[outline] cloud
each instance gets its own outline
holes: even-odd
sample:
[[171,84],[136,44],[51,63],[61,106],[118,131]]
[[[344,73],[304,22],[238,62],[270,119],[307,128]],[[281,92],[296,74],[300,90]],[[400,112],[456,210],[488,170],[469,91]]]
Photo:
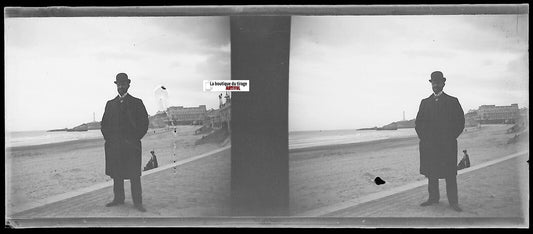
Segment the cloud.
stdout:
[[529,66],[528,57],[528,53],[524,51],[514,59],[510,60],[507,64],[507,68],[506,71],[513,75],[518,76],[519,76],[519,79],[527,79],[528,77],[528,71]]
[[[228,17],[162,17],[158,18],[147,18],[147,23],[157,26],[158,30],[162,32],[162,36],[147,40],[139,43],[138,46],[144,47],[148,50],[159,53],[180,54],[203,54],[216,52],[220,48],[229,44],[229,21]],[[150,42],[150,40],[157,40],[157,43]]]
[[[113,83],[116,73],[125,72],[132,78],[131,94],[143,99],[149,114],[155,114],[157,107],[153,91],[156,86],[165,85],[169,90],[169,105],[197,106],[203,104],[214,107],[219,105],[216,95],[202,92],[202,80],[218,75],[221,79],[230,77],[229,70],[230,51],[229,44],[229,17],[78,17],[76,18],[8,18],[5,23],[6,31],[5,74],[6,90],[6,125],[15,130],[30,130],[36,126],[42,129],[70,127],[92,120],[92,111],[100,119],[106,101],[116,96],[116,87]],[[36,111],[47,119],[37,119],[31,117]],[[23,124],[30,121],[33,125]]]
[[163,17],[159,18],[148,18],[149,22],[159,27],[165,31],[169,32],[169,35],[173,35],[179,37],[185,37],[196,38],[200,44],[204,45],[207,47],[218,47],[223,46],[229,43],[229,17]]
[[413,50],[406,50],[402,53],[405,53],[408,57],[413,58],[421,57],[422,58],[438,58],[449,59],[453,58],[457,56],[457,53],[449,51],[443,50],[424,50],[417,49]]
[[[326,17],[293,17],[291,40],[289,98],[290,130],[345,128],[379,126],[398,120],[402,112],[406,110],[407,118],[414,118],[421,99],[430,95],[429,74],[436,70],[443,71],[448,80],[444,91],[459,98],[465,109],[473,109],[484,104],[508,105],[512,103],[527,103],[528,69],[527,38],[522,32],[527,31],[527,23],[522,16],[518,17],[518,27],[511,22],[516,22],[517,16],[432,16],[369,16],[347,17],[342,16]],[[320,109],[320,113],[309,120],[301,116],[309,116],[312,110]]]
[[219,53],[217,54],[212,54],[207,57],[204,61],[198,63],[195,68],[196,71],[203,74],[204,79],[214,80],[218,80],[231,79],[230,68],[230,53]]

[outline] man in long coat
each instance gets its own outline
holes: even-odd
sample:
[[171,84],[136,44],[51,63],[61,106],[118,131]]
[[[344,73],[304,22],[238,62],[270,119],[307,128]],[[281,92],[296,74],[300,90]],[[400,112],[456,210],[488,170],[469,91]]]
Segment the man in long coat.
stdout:
[[446,179],[446,190],[449,203],[452,208],[459,212],[463,210],[459,207],[456,176],[457,174],[457,139],[464,129],[465,120],[463,110],[457,98],[450,96],[443,92],[446,79],[440,71],[436,71],[431,74],[430,82],[434,93],[421,101],[415,124],[415,128],[420,141],[419,145],[420,155],[420,173],[424,175],[428,178],[428,183],[429,199],[421,204],[421,206],[426,206],[438,203],[440,198],[438,181],[442,178]]
[[105,173],[114,179],[114,184],[113,189],[114,193],[114,197],[113,201],[105,205],[108,207],[124,204],[125,197],[124,190],[124,179],[129,179],[131,183],[131,189],[133,202],[135,208],[142,212],[146,211],[142,204],[141,171],[142,164],[141,155],[141,139],[147,132],[149,123],[148,119],[148,115],[142,100],[134,97],[127,93],[131,81],[125,73],[117,74],[115,83],[117,86],[118,95],[113,99],[107,102],[101,124],[101,131],[105,140]]

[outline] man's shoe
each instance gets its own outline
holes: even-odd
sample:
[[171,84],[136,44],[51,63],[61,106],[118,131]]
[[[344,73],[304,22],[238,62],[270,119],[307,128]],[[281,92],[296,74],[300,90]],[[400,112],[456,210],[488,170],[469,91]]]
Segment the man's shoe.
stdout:
[[426,201],[420,204],[420,206],[424,206],[423,207],[432,205],[438,203],[438,201],[435,201],[430,200]]
[[124,201],[113,201],[109,203],[108,203],[104,206],[109,207],[125,204],[124,203]]
[[136,207],[134,208],[142,212],[146,212],[147,211],[143,206],[142,204],[137,204],[133,206]]
[[458,212],[462,212],[463,211],[459,206],[459,204],[453,204],[449,206],[454,210]]

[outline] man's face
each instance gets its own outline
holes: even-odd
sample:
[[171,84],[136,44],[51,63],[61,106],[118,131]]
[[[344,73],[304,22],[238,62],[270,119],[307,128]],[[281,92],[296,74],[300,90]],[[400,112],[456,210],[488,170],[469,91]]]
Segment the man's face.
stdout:
[[117,90],[120,95],[124,95],[128,90],[130,86],[128,82],[121,82],[117,83]]
[[443,88],[445,85],[444,81],[433,81],[435,82],[431,82],[432,86],[432,88],[433,92],[437,94],[438,93],[443,90]]

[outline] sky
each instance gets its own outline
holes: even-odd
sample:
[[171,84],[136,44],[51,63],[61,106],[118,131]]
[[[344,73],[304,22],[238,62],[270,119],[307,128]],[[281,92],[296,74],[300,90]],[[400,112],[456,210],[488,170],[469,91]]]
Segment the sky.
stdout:
[[289,80],[289,131],[348,129],[379,126],[403,119],[404,110],[406,119],[415,119],[421,100],[432,95],[431,85],[428,80],[433,71],[442,71],[447,80],[443,92],[458,98],[465,112],[485,104],[506,105],[517,103],[520,108],[529,107],[528,96],[529,78],[528,61],[528,15],[426,15],[422,16],[306,16],[292,17]]
[[79,17],[71,18],[61,17],[59,18],[5,18],[5,122],[7,131],[47,130],[74,126],[93,121],[93,112],[97,121],[101,120],[107,100],[113,99],[117,95],[116,86],[113,82],[117,73],[126,72],[132,81],[129,91],[131,95],[142,99],[149,115],[154,115],[160,108],[155,93],[156,88],[162,85],[168,89],[168,106],[193,106],[204,105],[208,108],[218,108],[218,93],[202,92],[203,80],[221,80],[230,79],[230,41],[228,17]]

